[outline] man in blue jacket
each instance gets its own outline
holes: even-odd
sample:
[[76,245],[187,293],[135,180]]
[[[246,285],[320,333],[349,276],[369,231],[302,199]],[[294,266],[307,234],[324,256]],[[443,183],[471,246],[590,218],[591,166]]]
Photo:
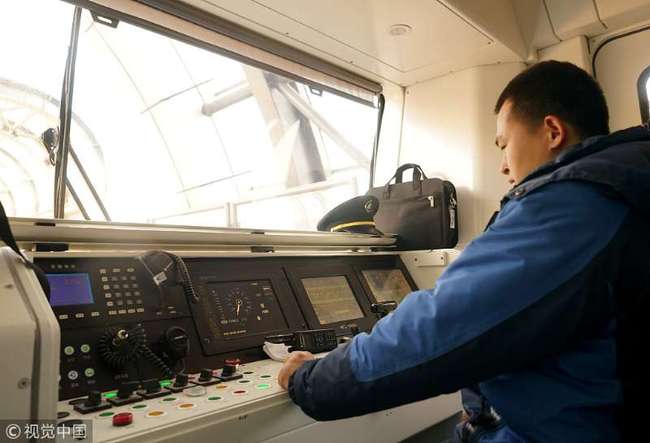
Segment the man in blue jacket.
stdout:
[[617,442],[631,436],[632,426],[642,427],[644,411],[645,379],[650,374],[643,353],[650,341],[646,321],[650,297],[650,130],[640,126],[609,134],[607,106],[600,87],[587,73],[571,64],[553,61],[536,64],[511,80],[497,101],[497,147],[503,151],[502,171],[514,188],[503,198],[500,212],[483,234],[473,240],[430,290],[411,292],[392,314],[378,322],[370,334],[363,333],[320,360],[307,353],[295,353],[284,366],[278,380],[305,413],[318,420],[331,420],[373,412],[463,389],[463,401],[467,417],[457,428],[455,441],[497,442]]

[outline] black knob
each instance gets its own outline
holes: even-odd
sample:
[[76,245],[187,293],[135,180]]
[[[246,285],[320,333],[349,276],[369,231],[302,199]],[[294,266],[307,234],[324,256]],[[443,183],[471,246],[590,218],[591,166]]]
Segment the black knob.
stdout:
[[180,373],[176,375],[175,381],[173,386],[176,387],[182,387],[187,385],[189,379],[188,375],[183,373]]
[[101,392],[99,391],[94,390],[89,392],[87,399],[85,402],[85,406],[97,406],[101,404],[102,400]]
[[198,381],[203,382],[210,381],[212,378],[213,371],[210,369],[202,369],[200,373],[200,375]]
[[159,382],[155,379],[151,379],[153,380],[148,380],[143,383],[143,387],[144,387],[146,393],[151,394],[158,393],[161,389]]
[[133,388],[130,384],[122,384],[118,390],[117,396],[121,399],[125,399],[131,397],[132,394],[134,389]]

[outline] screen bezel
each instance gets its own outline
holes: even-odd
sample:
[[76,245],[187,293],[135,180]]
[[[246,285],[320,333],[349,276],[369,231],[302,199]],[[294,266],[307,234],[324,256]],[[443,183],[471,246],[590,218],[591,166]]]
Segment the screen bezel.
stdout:
[[418,290],[418,288],[404,264],[398,256],[396,259],[384,262],[376,262],[369,265],[354,265],[355,269],[358,274],[360,282],[371,301],[371,303],[376,303],[380,302],[376,298],[371,288],[362,273],[362,271],[373,270],[392,270],[399,269],[402,273],[411,289],[411,292]]
[[[372,327],[376,320],[370,309],[370,302],[366,292],[360,282],[354,268],[348,264],[327,264],[320,267],[306,266],[298,266],[287,269],[288,276],[299,304],[307,322],[309,327],[313,329],[326,328],[331,328],[335,330],[338,335],[345,335],[350,334],[353,326],[357,326],[360,331],[369,331]],[[343,321],[325,324],[321,324],[311,302],[302,282],[303,278],[335,277],[336,276],[344,276],[347,280],[350,287],[363,315],[363,318]]]
[[[204,355],[208,356],[222,354],[262,346],[266,335],[282,334],[306,328],[306,324],[292,295],[290,287],[284,276],[282,264],[256,262],[255,270],[251,270],[249,259],[207,259],[195,258],[186,260],[190,265],[192,273],[195,278],[195,289],[201,293],[206,290],[208,284],[229,283],[244,281],[258,281],[265,280],[270,282],[272,288],[285,322],[288,328],[267,333],[262,333],[247,335],[225,339],[214,336],[211,331],[208,317],[203,310],[203,306],[191,304],[192,316]],[[210,334],[206,343],[206,332]]]

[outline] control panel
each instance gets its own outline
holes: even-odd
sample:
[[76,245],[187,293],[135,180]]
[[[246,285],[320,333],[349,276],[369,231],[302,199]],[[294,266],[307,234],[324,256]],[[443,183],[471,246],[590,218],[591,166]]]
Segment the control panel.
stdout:
[[[136,257],[69,256],[50,253],[35,257],[35,262],[44,270],[51,286],[50,304],[61,326],[62,345],[59,381],[61,399],[83,398],[89,407],[77,406],[77,413],[95,413],[97,407],[105,408],[155,396],[174,388],[186,388],[182,382],[192,374],[198,374],[192,382],[199,386],[231,381],[227,362],[237,361],[247,363],[264,360],[266,356],[262,349],[266,337],[299,333],[306,330],[333,330],[322,349],[331,349],[331,342],[371,329],[377,319],[372,307],[375,303],[400,300],[416,287],[397,255],[382,255],[246,258],[230,257],[201,257],[180,259],[162,251],[150,256],[149,261]],[[120,399],[111,401],[102,397],[113,392]]]

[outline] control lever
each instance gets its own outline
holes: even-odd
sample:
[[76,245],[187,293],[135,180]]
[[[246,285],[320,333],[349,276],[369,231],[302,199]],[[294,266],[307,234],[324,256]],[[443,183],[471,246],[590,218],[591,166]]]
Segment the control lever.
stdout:
[[223,367],[221,371],[216,377],[223,381],[228,381],[238,379],[243,377],[243,375],[237,372],[237,368],[241,362],[239,359],[226,359]]
[[122,383],[118,390],[116,397],[108,399],[108,402],[115,406],[121,406],[140,401],[140,397],[133,395],[138,383],[136,382],[126,382]]
[[103,410],[111,408],[111,404],[104,400],[103,399],[100,391],[93,390],[89,392],[88,396],[85,401],[76,403],[73,406],[74,410],[82,414],[86,414]]
[[189,382],[189,376],[186,374],[181,372],[176,375],[174,383],[170,386],[167,386],[165,389],[175,393],[181,392],[184,389],[191,386],[194,386],[194,384]]
[[336,348],[338,344],[335,329],[315,329],[313,330],[296,331],[295,333],[266,336],[265,340],[272,343],[279,343],[289,346],[289,352],[298,351],[305,351],[313,353],[318,353],[330,351]]
[[384,302],[373,303],[371,306],[371,312],[377,316],[377,319],[380,319],[386,316],[397,308],[397,302],[393,301],[386,301]]
[[213,376],[213,370],[208,368],[203,368],[200,372],[199,378],[194,381],[195,384],[205,386],[217,384],[221,382],[221,379]]
[[138,395],[143,398],[148,399],[156,398],[171,394],[171,392],[167,390],[162,390],[159,381],[156,379],[145,380],[142,384],[143,388],[144,389],[137,392]]

